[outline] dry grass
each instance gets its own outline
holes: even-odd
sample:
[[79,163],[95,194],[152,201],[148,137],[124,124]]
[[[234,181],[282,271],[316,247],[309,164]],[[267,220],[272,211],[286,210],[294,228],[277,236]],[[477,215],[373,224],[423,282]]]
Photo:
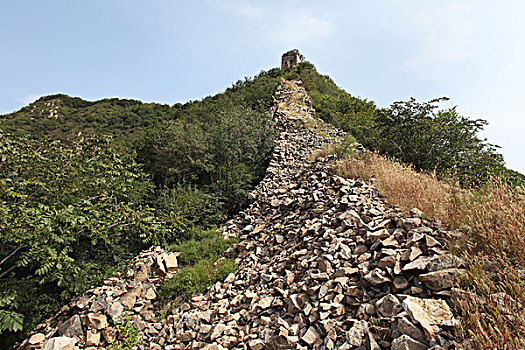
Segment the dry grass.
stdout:
[[343,177],[367,179],[374,178],[379,191],[386,196],[388,202],[395,204],[403,208],[408,209],[416,207],[423,211],[426,215],[443,220],[450,220],[451,208],[455,207],[454,203],[455,193],[458,187],[447,184],[438,180],[434,174],[423,175],[418,173],[411,167],[402,165],[375,154],[370,154],[362,159],[352,158],[345,159],[337,164],[337,172]]
[[491,179],[481,190],[463,190],[453,181],[445,182],[438,180],[435,174],[422,174],[409,167],[371,153],[363,159],[349,158],[339,162],[336,167],[338,174],[345,177],[368,179],[374,178],[379,191],[384,194],[389,202],[405,209],[416,207],[422,210],[426,215],[447,223],[451,229],[461,229],[464,239],[454,241],[450,246],[454,253],[461,255],[469,263],[469,270],[461,285],[468,293],[462,293],[455,304],[457,312],[462,315],[463,322],[458,331],[459,347],[474,349],[525,349],[525,249],[525,188],[512,188],[500,179]]
[[[320,158],[324,158],[330,155],[334,154],[341,159],[347,157],[353,158],[357,156],[359,152],[357,149],[359,145],[356,140],[353,136],[347,135],[338,143],[333,143],[325,145],[320,149],[312,153],[310,157],[310,161],[316,161]],[[322,124],[326,125],[325,123]]]
[[312,153],[312,154],[309,159],[313,162],[317,161],[320,158],[324,158],[328,156],[329,155],[334,153],[333,146],[331,145],[324,145],[322,148]]

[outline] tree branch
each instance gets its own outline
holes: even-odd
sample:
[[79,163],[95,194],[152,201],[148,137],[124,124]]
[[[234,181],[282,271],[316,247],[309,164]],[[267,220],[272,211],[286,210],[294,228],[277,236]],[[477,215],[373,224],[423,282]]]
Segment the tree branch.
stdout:
[[16,265],[11,266],[8,270],[7,270],[0,274],[0,279],[2,278],[11,272],[16,268]]
[[21,249],[25,246],[22,244],[20,244],[17,248],[6,257],[0,261],[0,267],[3,264],[10,258],[14,255]]

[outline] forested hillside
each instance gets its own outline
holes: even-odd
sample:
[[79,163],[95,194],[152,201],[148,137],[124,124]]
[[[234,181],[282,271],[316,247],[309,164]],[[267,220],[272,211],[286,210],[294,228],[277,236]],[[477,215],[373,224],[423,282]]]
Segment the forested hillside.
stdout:
[[118,139],[135,139],[149,128],[159,124],[163,121],[176,119],[178,109],[165,105],[146,103],[134,100],[115,99],[106,99],[92,102],[83,100],[77,97],[72,97],[62,94],[43,96],[33,103],[14,113],[1,117],[0,125],[5,132],[18,132],[30,134],[34,138],[50,137],[54,139],[71,140],[80,132],[89,134],[96,133],[102,133],[114,136]]

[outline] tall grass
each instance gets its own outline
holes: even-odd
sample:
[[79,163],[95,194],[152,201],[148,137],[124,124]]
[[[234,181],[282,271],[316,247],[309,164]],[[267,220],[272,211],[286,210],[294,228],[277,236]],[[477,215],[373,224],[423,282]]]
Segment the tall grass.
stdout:
[[407,210],[416,207],[423,211],[426,215],[447,223],[450,229],[464,233],[451,241],[450,248],[454,253],[460,255],[467,261],[469,269],[462,281],[463,292],[458,291],[453,299],[456,310],[462,317],[463,321],[458,330],[459,348],[478,349],[525,349],[525,187],[513,188],[502,179],[492,177],[482,188],[467,190],[461,188],[455,180],[441,181],[432,173],[418,173],[413,168],[374,154],[370,154],[361,158],[349,158],[339,161],[336,166],[336,171],[339,175],[350,178],[375,179],[376,186],[389,202]]

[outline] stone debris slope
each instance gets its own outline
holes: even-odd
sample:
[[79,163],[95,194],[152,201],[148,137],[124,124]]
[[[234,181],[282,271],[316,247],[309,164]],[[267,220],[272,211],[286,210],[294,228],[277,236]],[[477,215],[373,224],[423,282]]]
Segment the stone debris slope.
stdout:
[[[63,307],[57,315],[38,326],[35,333],[19,345],[19,349],[71,350],[76,349],[104,349],[114,342],[117,335],[115,324],[122,324],[127,321],[132,323],[142,331],[145,346],[151,335],[156,335],[163,325],[155,318],[154,308],[157,297],[157,288],[162,284],[163,278],[167,277],[178,268],[177,254],[165,252],[161,249],[156,247],[142,253],[133,260],[127,276],[112,277],[104,281],[103,285],[89,290],[82,296]],[[148,349],[149,345],[142,348]]]
[[[241,241],[226,252],[228,256],[235,259],[239,266],[238,271],[209,288],[206,293],[177,304],[165,320],[155,322],[152,312],[157,281],[147,273],[153,265],[163,274],[171,272],[165,268],[166,253],[151,251],[143,260],[142,278],[119,282],[122,287],[118,293],[104,288],[86,300],[91,313],[79,310],[78,303],[71,308],[78,311],[65,322],[77,322],[77,334],[60,331],[60,326],[41,334],[37,348],[46,341],[46,349],[64,349],[51,346],[50,342],[58,336],[69,339],[80,348],[104,348],[111,340],[110,328],[92,319],[114,316],[114,310],[125,303],[144,338],[140,348],[149,349],[452,349],[452,333],[456,322],[448,305],[452,289],[457,281],[459,261],[443,251],[447,233],[439,226],[426,221],[415,208],[408,216],[382,200],[371,183],[345,179],[330,174],[335,156],[313,160],[312,153],[342,139],[344,133],[315,119],[310,100],[300,82],[290,82],[282,80],[275,94],[274,123],[279,132],[270,164],[264,179],[250,195],[254,203],[223,227],[224,236],[238,236]],[[104,298],[103,306],[93,308],[94,302]]]

